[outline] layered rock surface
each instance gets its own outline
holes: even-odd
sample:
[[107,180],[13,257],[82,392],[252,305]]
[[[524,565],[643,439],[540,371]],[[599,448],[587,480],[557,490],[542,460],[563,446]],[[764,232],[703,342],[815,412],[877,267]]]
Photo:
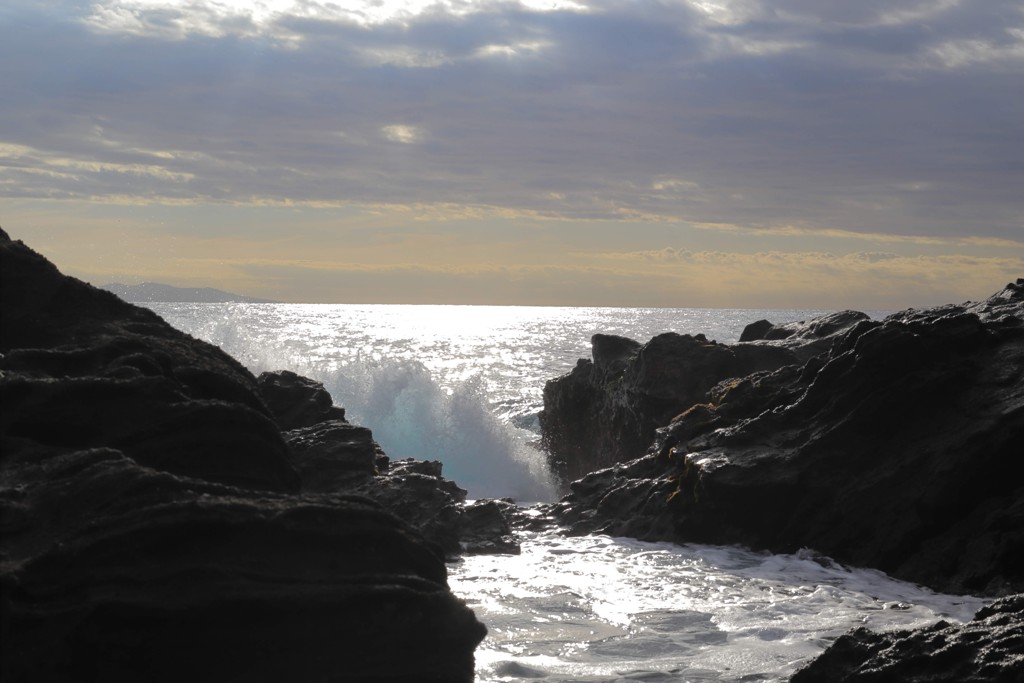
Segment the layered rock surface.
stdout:
[[[550,517],[580,533],[599,531],[651,540],[737,544],[783,553],[809,547],[848,564],[870,567],[947,592],[1004,596],[1024,589],[1024,486],[1017,476],[1024,444],[1024,280],[1017,281],[983,302],[904,311],[877,322],[850,311],[783,327],[759,320],[730,351],[761,345],[792,353],[790,362],[747,374],[739,371],[715,379],[706,369],[709,345],[694,337],[675,345],[685,354],[638,389],[642,346],[619,356],[610,381],[596,370],[600,340],[595,340],[595,362],[582,361],[571,374],[547,385],[543,439],[569,472],[596,462],[619,462],[572,482],[570,495],[548,509]],[[1017,595],[965,626],[943,624],[921,631],[880,635],[860,630],[842,639],[795,681],[1024,681],[1024,601]],[[578,434],[584,451],[618,438],[622,423],[615,415],[631,415],[632,424],[663,420],[657,429],[633,433],[632,449],[653,431],[643,457],[628,459],[630,451],[583,452],[563,447],[562,433]],[[675,418],[650,407],[649,395],[677,397]]]
[[[366,429],[349,424],[316,383],[282,373],[257,379],[220,350],[173,329],[154,314],[63,275],[39,255],[0,231],[0,445],[0,580],[3,648],[0,654],[0,677],[5,681],[151,680],[250,681],[470,681],[473,676],[473,652],[486,630],[448,588],[443,554],[459,551],[462,514],[460,492],[434,468],[411,485],[404,483],[414,465],[392,466]],[[392,512],[416,495],[451,511],[449,524],[438,524],[433,507],[404,520]]]
[[593,359],[581,359],[569,374],[548,382],[544,389],[544,408],[540,415],[543,447],[550,453],[554,470],[566,481],[574,480],[596,469],[641,456],[654,437],[657,428],[667,424],[676,415],[703,399],[707,391],[723,379],[747,375],[755,371],[775,369],[796,362],[798,358],[791,350],[772,346],[738,345],[730,346],[707,340],[703,335],[664,333],[643,344],[613,335],[596,334],[592,337]]
[[[880,322],[846,315],[851,323],[831,327],[828,350],[804,362],[725,379],[694,398],[693,404],[659,429],[644,456],[591,474],[572,484],[572,493],[553,512],[580,531],[599,530],[651,539],[740,544],[784,553],[808,546],[846,563],[871,567],[948,592],[999,594],[1024,588],[1024,499],[1021,480],[1005,474],[1018,468],[1024,432],[1024,281],[1018,281],[985,302],[896,314]],[[649,391],[670,394],[697,361],[692,358],[660,376],[668,387]],[[595,443],[616,433],[618,426],[593,415],[587,426]],[[694,339],[687,343],[694,358],[703,358],[708,351]],[[622,369],[622,377],[636,376],[630,364],[642,362],[639,354]],[[735,351],[768,341],[732,345]]]
[[1024,595],[1016,595],[982,608],[971,622],[963,625],[953,625],[943,621],[922,629],[877,633],[861,627],[839,638],[825,653],[791,677],[791,683],[1018,683],[1024,679]]

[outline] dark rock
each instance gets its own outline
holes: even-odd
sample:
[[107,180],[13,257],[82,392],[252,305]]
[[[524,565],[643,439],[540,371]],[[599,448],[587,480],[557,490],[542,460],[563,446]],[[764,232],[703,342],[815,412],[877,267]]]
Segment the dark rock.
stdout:
[[416,528],[448,558],[453,558],[460,553],[460,530],[466,491],[440,476],[440,463],[428,462],[426,467],[419,467],[424,461],[409,460],[393,462],[390,471],[374,478],[351,490],[374,500],[405,521]]
[[291,371],[263,372],[256,380],[264,401],[282,430],[291,430],[304,427],[309,427],[325,421],[345,421],[345,409],[334,405],[330,395],[321,383],[298,375]]
[[[409,475],[410,474],[420,475],[436,479],[442,477],[443,465],[440,461],[425,461],[409,458],[390,462],[389,469],[389,474],[395,476]],[[465,498],[465,492],[463,492],[461,497]]]
[[791,677],[791,683],[1017,683],[1024,681],[1024,594],[1018,594],[981,609],[972,622],[956,626],[942,621],[922,629],[876,633],[862,627],[841,637],[816,659]]
[[[657,430],[647,457],[599,472],[573,484],[571,494],[552,509],[553,515],[581,531],[600,530],[652,539],[744,545],[783,553],[809,547],[850,565],[867,566],[946,592],[998,595],[1024,590],[1024,489],[1019,479],[1005,474],[1017,470],[1024,430],[1024,280],[984,302],[901,313],[877,322],[844,315],[827,351],[804,363],[718,383],[700,403]],[[679,381],[666,372],[666,381],[674,386]]]
[[627,362],[637,355],[641,347],[639,342],[624,337],[599,333],[592,336],[591,340],[592,348],[592,357],[596,372],[603,377],[620,373],[624,369]]
[[0,576],[0,677],[5,681],[181,681],[473,680],[473,651],[486,632],[469,609],[449,592],[443,555],[415,528],[368,498],[330,491],[372,481],[386,459],[379,454],[368,431],[335,420],[281,434],[251,373],[217,349],[173,329],[154,314],[61,274],[44,259],[0,231]]
[[350,490],[368,482],[378,473],[378,461],[382,454],[380,447],[373,438],[372,432],[367,428],[340,421],[325,421],[308,427],[293,429],[283,434],[291,453],[291,461],[300,476],[302,490],[318,492],[336,492]]
[[593,470],[643,455],[657,429],[694,404],[703,401],[708,390],[726,378],[741,377],[760,370],[772,370],[798,361],[791,350],[769,346],[719,344],[704,337],[667,333],[658,336],[641,346],[631,340],[607,335],[594,335],[594,361],[580,360],[569,374],[548,382],[544,389],[544,408],[540,415],[543,448],[549,453],[554,470],[567,482]]
[[516,505],[510,501],[502,500],[477,500],[464,508],[460,528],[460,541],[462,552],[466,554],[519,554],[520,547],[514,536],[510,519],[516,514]]
[[738,340],[740,342],[747,342],[766,339],[769,332],[775,328],[774,324],[765,319],[761,319],[745,326]]
[[156,315],[59,273],[51,264],[19,242],[0,239],[3,268],[0,278],[3,324],[0,328],[0,369],[4,373],[0,394],[4,407],[0,422],[4,434],[58,447],[112,447],[143,464],[167,471],[240,486],[281,491],[296,491],[299,479],[288,461],[288,450],[266,408],[251,373],[223,352],[172,328]]
[[866,314],[856,311],[845,310],[820,316],[804,321],[799,321],[776,325],[763,320],[747,326],[739,339],[740,342],[753,342],[791,350],[802,363],[812,357],[828,351],[834,339],[860,323],[871,319]]

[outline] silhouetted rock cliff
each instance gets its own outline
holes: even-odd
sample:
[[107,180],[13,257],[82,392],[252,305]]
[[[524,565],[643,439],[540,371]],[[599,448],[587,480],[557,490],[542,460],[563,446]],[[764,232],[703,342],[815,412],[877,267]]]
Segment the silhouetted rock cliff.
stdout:
[[[294,376],[256,378],[220,350],[173,329],[156,315],[61,274],[42,257],[0,231],[0,537],[1,678],[6,681],[399,681],[471,681],[474,650],[486,632],[471,611],[448,590],[443,551],[458,551],[462,509],[457,488],[435,471],[407,487],[365,429],[346,423],[320,385]],[[431,508],[404,521],[391,512],[415,495],[452,510],[450,526],[436,525]]]

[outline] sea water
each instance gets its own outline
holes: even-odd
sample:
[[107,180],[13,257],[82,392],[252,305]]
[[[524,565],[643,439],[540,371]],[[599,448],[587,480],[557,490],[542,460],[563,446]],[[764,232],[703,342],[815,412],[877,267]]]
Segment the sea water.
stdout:
[[[450,584],[488,627],[489,635],[477,652],[477,681],[782,681],[841,634],[856,626],[884,629],[922,626],[939,619],[967,621],[982,603],[978,598],[939,595],[872,570],[841,567],[808,551],[793,555],[772,555],[731,547],[645,543],[601,536],[567,537],[553,531],[523,533],[520,556],[472,556],[449,565]],[[353,422],[366,425],[391,457],[441,460],[445,475],[467,489],[471,497],[511,497],[524,504],[553,499],[557,494],[538,444],[543,382],[570,371],[578,358],[590,357],[590,336],[601,331],[645,341],[660,332],[702,333],[721,342],[735,342],[745,325],[763,317],[777,323],[808,318],[824,311],[783,310],[157,303],[149,305],[177,328],[218,345],[254,371],[288,369],[322,381]]]

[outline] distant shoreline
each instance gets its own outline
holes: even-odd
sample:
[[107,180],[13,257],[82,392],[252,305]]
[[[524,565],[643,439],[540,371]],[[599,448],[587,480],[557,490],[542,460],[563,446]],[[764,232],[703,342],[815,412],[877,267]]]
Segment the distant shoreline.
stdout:
[[277,301],[245,296],[213,288],[183,288],[161,283],[145,282],[138,285],[127,285],[120,283],[113,283],[104,285],[99,288],[111,292],[124,300],[133,303],[163,303],[182,302],[205,303],[281,303]]

